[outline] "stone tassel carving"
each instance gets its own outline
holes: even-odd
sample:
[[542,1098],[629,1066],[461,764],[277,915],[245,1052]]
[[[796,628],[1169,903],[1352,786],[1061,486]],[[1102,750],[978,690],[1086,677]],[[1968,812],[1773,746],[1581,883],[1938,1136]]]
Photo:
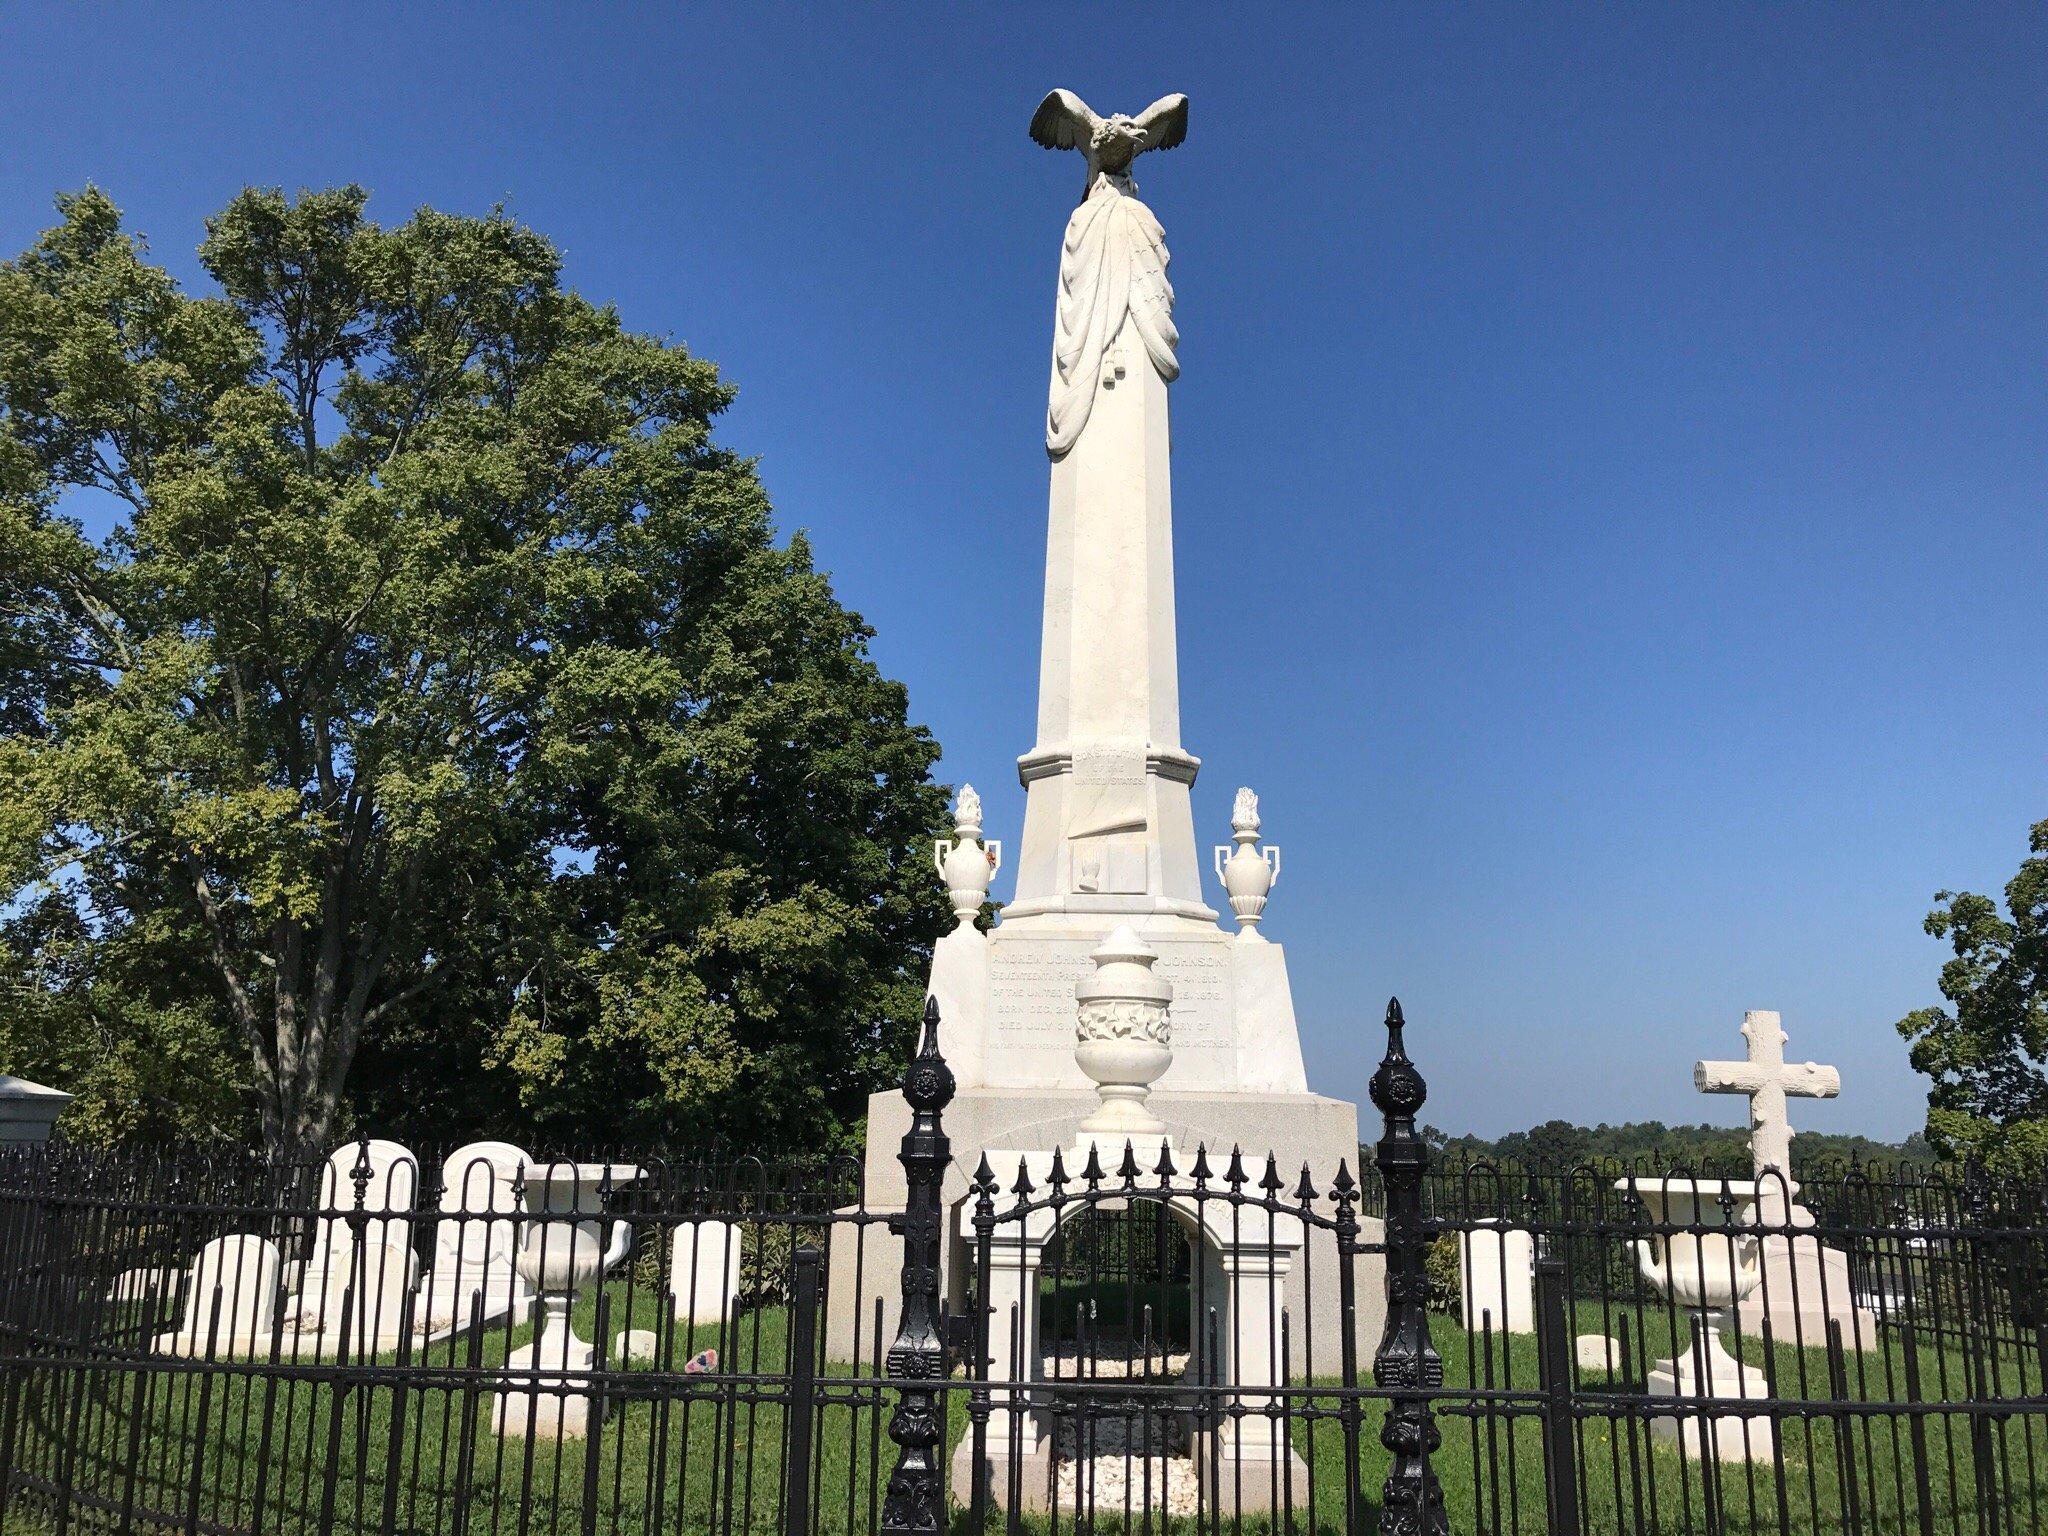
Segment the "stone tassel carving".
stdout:
[[963,784],[956,804],[954,838],[934,841],[934,865],[947,887],[956,919],[961,927],[972,926],[986,901],[990,884],[1001,868],[1002,842],[982,840],[982,801],[971,784]]
[[1076,1058],[1083,1072],[1095,1082],[1101,1103],[1079,1128],[1083,1133],[1123,1138],[1162,1135],[1166,1126],[1145,1107],[1151,1084],[1166,1071],[1172,1060],[1170,1019],[1171,985],[1152,972],[1157,955],[1129,925],[1121,925],[1090,955],[1096,970],[1075,987],[1078,1008]]
[[1232,817],[1234,847],[1219,844],[1214,850],[1215,870],[1225,889],[1231,908],[1240,921],[1240,939],[1264,942],[1257,930],[1271,890],[1279,879],[1281,860],[1280,849],[1275,845],[1258,846],[1261,823],[1256,795],[1247,786],[1237,790]]

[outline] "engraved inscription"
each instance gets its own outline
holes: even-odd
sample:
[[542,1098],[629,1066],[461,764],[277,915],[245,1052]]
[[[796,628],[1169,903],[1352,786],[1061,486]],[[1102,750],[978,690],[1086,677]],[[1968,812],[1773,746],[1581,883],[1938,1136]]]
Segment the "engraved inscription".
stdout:
[[[990,1042],[1000,1045],[1071,1051],[1077,1014],[1074,986],[1092,972],[1092,941],[1043,939],[992,945]],[[1227,948],[1220,945],[1168,941],[1153,941],[1160,957],[1152,969],[1175,988],[1170,1017],[1174,1048],[1221,1048],[1232,1043],[1233,985]]]
[[1145,754],[1140,748],[1078,747],[1074,750],[1072,772],[1075,783],[1083,785],[1113,785],[1129,787],[1142,787],[1146,777]]
[[1092,967],[1087,943],[1068,941],[1045,941],[1028,944],[995,944],[991,953],[991,1038],[1002,1043],[1070,1049],[1076,1004],[1073,987]]

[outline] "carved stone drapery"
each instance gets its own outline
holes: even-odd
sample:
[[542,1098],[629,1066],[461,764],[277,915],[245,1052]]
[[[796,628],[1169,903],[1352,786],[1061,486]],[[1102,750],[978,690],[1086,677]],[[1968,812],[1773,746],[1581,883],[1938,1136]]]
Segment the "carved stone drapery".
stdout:
[[1166,274],[1170,258],[1160,221],[1135,195],[1130,178],[1104,174],[1070,218],[1063,239],[1046,433],[1047,453],[1056,458],[1068,452],[1088,423],[1098,388],[1115,388],[1138,357],[1125,354],[1130,342],[1118,340],[1128,329],[1148,361],[1169,384],[1178,376],[1178,333],[1172,321],[1173,290]]
[[1086,161],[1085,197],[1068,222],[1063,245],[1047,426],[1047,452],[1057,460],[1074,445],[1088,421],[1098,388],[1114,388],[1141,359],[1127,354],[1118,338],[1129,330],[1165,382],[1177,378],[1177,335],[1171,319],[1173,292],[1165,274],[1170,259],[1159,222],[1139,198],[1129,171],[1137,155],[1177,147],[1187,136],[1188,100],[1178,93],[1162,97],[1137,114],[1100,115],[1070,90],[1053,90],[1041,103],[1030,126],[1033,139],[1048,149],[1081,151]]

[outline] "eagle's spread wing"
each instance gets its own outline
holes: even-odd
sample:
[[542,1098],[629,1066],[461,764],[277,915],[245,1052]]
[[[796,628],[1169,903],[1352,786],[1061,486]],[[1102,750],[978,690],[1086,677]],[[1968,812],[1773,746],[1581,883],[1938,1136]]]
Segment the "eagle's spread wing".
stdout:
[[1142,150],[1169,150],[1183,143],[1187,134],[1189,102],[1185,94],[1176,93],[1160,98],[1134,117],[1134,121],[1144,135]]
[[[1055,89],[1046,96],[1038,107],[1030,124],[1030,134],[1035,142],[1049,149],[1088,149],[1094,130],[1103,121],[1075,93],[1062,89]],[[1185,101],[1183,97],[1183,124]]]

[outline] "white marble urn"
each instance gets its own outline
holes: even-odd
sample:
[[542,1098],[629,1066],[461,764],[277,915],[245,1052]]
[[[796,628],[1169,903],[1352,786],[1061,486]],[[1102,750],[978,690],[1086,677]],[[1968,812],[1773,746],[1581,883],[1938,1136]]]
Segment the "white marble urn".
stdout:
[[533,1362],[572,1366],[588,1363],[591,1347],[573,1336],[568,1315],[575,1297],[622,1257],[632,1235],[629,1223],[614,1221],[608,1240],[600,1219],[607,1194],[641,1176],[641,1169],[624,1165],[553,1163],[523,1172],[522,1202],[526,1211],[513,1268],[535,1293],[540,1315],[531,1349]]
[[1261,823],[1256,795],[1247,787],[1237,790],[1232,820],[1234,846],[1220,845],[1214,849],[1216,871],[1235,915],[1240,920],[1242,937],[1258,940],[1257,931],[1272,887],[1277,883],[1280,870],[1280,849],[1276,846],[1258,847]]
[[1659,1179],[1626,1179],[1616,1186],[1639,1195],[1653,1224],[1717,1230],[1664,1233],[1635,1242],[1638,1265],[1646,1278],[1679,1305],[1708,1313],[1725,1313],[1750,1293],[1761,1279],[1760,1235],[1752,1230],[1758,1189],[1754,1181],[1678,1176]]
[[982,802],[971,784],[963,784],[956,803],[954,838],[934,841],[934,860],[937,871],[946,885],[956,919],[961,926],[971,926],[980,913],[992,881],[1001,864],[1001,843],[982,840]]
[[[1651,1398],[1748,1400],[1770,1396],[1770,1377],[1727,1351],[1719,1332],[1761,1278],[1761,1233],[1756,1229],[1758,1188],[1754,1181],[1676,1175],[1660,1179],[1622,1179],[1615,1187],[1640,1198],[1652,1223],[1683,1229],[1658,1233],[1635,1243],[1638,1265],[1645,1277],[1678,1304],[1698,1314],[1690,1339],[1679,1337],[1672,1357],[1660,1360],[1646,1372],[1645,1389]],[[1648,1419],[1652,1435],[1677,1442],[1687,1457],[1725,1461],[1771,1460],[1777,1429],[1770,1414],[1715,1410],[1687,1402]]]
[[1152,971],[1157,955],[1128,924],[1114,930],[1091,955],[1095,970],[1075,987],[1077,1003],[1076,1059],[1083,1072],[1096,1084],[1101,1104],[1081,1125],[1083,1132],[1116,1137],[1159,1135],[1166,1127],[1145,1107],[1151,1086],[1172,1062],[1170,1015],[1172,987]]

